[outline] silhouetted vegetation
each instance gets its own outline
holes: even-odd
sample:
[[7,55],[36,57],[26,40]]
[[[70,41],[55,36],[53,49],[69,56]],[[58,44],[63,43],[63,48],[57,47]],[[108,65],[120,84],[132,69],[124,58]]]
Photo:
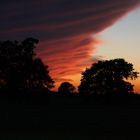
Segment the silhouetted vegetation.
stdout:
[[126,80],[129,78],[134,79],[138,77],[138,72],[135,72],[132,64],[127,62],[123,59],[115,59],[113,60],[99,61],[96,63],[92,64],[91,68],[84,70],[86,71],[82,73],[81,85],[80,83],[79,90],[80,94],[83,95],[87,96],[90,95],[100,95],[115,94],[119,94],[123,95],[124,94],[128,94],[133,93],[133,85],[125,80]]
[[44,89],[42,88],[48,89],[52,89],[50,88],[54,87],[54,82],[49,75],[48,66],[45,66],[40,58],[37,58],[34,52],[36,46],[34,45],[38,43],[38,39],[28,38],[21,42],[15,41],[1,41],[0,44],[0,88],[3,89],[36,89],[34,88],[40,89]]
[[[40,58],[38,58],[34,52],[38,40],[32,38],[28,38],[21,42],[15,41],[1,41],[0,44],[0,114],[0,128],[13,130],[28,129],[40,131],[44,130],[49,133],[51,129],[54,136],[56,130],[59,133],[72,132],[75,134],[79,133],[80,134],[95,135],[99,132],[99,135],[112,133],[113,134],[124,133],[124,129],[127,129],[127,133],[132,131],[130,130],[136,127],[140,128],[140,124],[139,120],[140,116],[139,112],[140,102],[140,94],[134,94],[133,87],[126,79],[134,79],[138,77],[138,72],[134,71],[133,65],[127,62],[123,59],[118,59],[102,61],[99,61],[83,72],[80,86],[79,87],[79,94],[76,93],[76,88],[70,82],[62,82],[57,92],[49,90],[54,87],[54,82],[49,73],[48,66],[45,66]],[[140,129],[134,129],[135,131]]]
[[58,93],[62,96],[68,96],[76,94],[76,89],[71,83],[67,82],[62,82],[64,83],[61,83],[60,87],[58,89]]

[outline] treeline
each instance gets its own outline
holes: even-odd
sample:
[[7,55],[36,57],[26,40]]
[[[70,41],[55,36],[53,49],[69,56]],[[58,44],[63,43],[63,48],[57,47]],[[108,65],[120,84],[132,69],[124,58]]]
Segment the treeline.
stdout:
[[133,85],[126,80],[131,79],[136,79],[138,76],[138,72],[134,71],[133,64],[127,62],[123,59],[104,60],[93,63],[91,67],[85,70],[82,74],[81,82],[78,88],[78,92],[72,83],[67,82],[63,82],[58,89],[58,92],[51,92],[51,89],[55,86],[54,81],[49,74],[48,66],[43,64],[42,60],[36,56],[34,50],[36,47],[36,45],[39,41],[33,38],[28,38],[20,42],[18,41],[0,41],[0,87],[1,95],[4,93],[9,93],[13,94],[14,93],[18,93],[19,91],[24,94],[28,93],[41,93],[45,94],[46,93],[51,96],[83,96],[81,97],[90,96],[111,96],[118,95],[120,96],[133,95],[134,93]]

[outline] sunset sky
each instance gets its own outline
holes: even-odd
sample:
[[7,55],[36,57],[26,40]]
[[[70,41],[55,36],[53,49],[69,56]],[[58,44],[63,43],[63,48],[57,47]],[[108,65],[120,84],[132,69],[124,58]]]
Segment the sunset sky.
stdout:
[[[133,11],[126,16],[115,24],[109,28],[98,35],[98,38],[102,39],[104,42],[100,45],[98,47],[95,54],[98,56],[102,57],[102,59],[113,59],[114,57],[125,58],[125,60],[134,64],[134,68],[139,72],[140,72],[140,8],[137,8],[139,9]],[[140,76],[137,80],[133,81],[131,81],[134,85],[135,83],[135,90],[140,93]]]
[[[0,40],[22,40],[28,37],[33,37],[39,39],[40,41],[36,49],[37,55],[42,58],[43,62],[49,66],[51,76],[56,82],[56,88],[62,81],[67,81],[72,82],[76,87],[80,82],[81,72],[85,70],[85,68],[90,66],[94,62],[100,59],[125,58],[129,62],[133,63],[137,71],[140,71],[140,7],[140,0],[123,0],[119,1],[113,0],[31,0],[27,1],[9,0],[1,0],[0,9]],[[136,91],[140,93],[140,78],[134,82]]]

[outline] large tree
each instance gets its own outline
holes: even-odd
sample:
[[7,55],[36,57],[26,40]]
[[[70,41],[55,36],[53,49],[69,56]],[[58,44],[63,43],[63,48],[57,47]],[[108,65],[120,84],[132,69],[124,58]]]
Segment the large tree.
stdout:
[[118,93],[125,94],[132,93],[133,91],[133,85],[130,85],[132,84],[126,81],[126,80],[130,78],[130,79],[134,79],[138,77],[138,72],[135,72],[132,64],[127,62],[123,59],[115,59],[111,60],[99,61],[97,63],[91,64],[93,65],[89,68],[85,70],[86,71],[82,73],[82,77],[80,86],[79,87],[79,91],[81,95],[97,95],[114,94]]
[[21,42],[15,41],[1,41],[0,44],[0,88],[7,87],[5,88],[24,89],[43,88],[49,89],[53,87],[54,82],[49,75],[48,66],[45,66],[41,60],[42,59],[37,58],[34,52],[35,47],[36,49],[36,44],[38,43],[38,39],[28,38]]

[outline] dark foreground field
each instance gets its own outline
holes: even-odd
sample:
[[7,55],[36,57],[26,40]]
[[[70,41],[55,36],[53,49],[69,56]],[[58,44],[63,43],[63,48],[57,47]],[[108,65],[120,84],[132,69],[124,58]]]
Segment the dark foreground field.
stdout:
[[135,97],[117,98],[112,97],[108,98],[104,97],[92,97],[87,98],[79,97],[67,97],[45,96],[30,96],[26,97],[20,96],[16,97],[10,96],[1,96],[0,101],[0,126],[1,132],[0,139],[9,139],[22,140],[26,139],[45,140],[64,140],[92,140],[97,139],[106,140],[110,140],[139,139],[140,133],[140,96]]

